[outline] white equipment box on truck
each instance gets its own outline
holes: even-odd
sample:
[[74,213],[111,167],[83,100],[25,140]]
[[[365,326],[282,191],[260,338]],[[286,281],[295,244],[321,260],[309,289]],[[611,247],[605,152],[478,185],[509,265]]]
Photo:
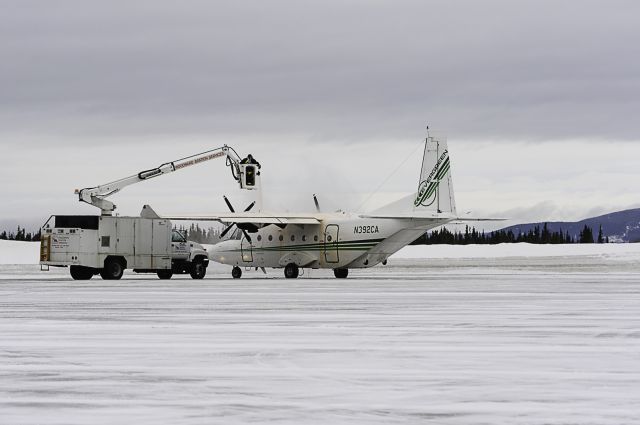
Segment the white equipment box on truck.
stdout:
[[71,276],[78,280],[90,279],[93,275],[100,274],[103,279],[120,279],[125,269],[132,269],[136,272],[157,273],[160,278],[170,278],[173,273],[190,273],[193,278],[200,279],[204,277],[208,263],[206,251],[198,244],[186,241],[183,236],[173,230],[170,220],[158,218],[80,215],[59,215],[50,217],[41,230],[42,234],[40,258],[40,264],[45,266],[70,267]]

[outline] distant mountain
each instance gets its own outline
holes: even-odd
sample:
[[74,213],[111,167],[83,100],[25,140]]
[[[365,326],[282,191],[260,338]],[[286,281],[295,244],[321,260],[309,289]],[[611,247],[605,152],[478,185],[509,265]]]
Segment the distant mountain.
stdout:
[[[598,231],[600,224],[602,226],[603,236],[608,237],[610,242],[640,242],[640,208],[636,208],[607,214],[582,220],[577,222],[546,222],[549,230],[552,232],[556,232],[560,230],[567,232],[576,239],[583,228],[586,225],[593,229],[594,238],[598,236]],[[526,233],[538,225],[541,229],[545,222],[533,223],[520,224],[504,228],[503,230],[507,231],[511,230],[514,234]]]

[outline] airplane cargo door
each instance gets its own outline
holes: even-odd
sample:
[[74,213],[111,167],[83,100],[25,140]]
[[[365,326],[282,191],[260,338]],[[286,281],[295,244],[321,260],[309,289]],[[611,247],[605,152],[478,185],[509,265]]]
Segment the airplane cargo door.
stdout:
[[241,241],[241,245],[242,261],[245,262],[252,262],[253,260],[252,246],[250,242],[243,236]]
[[339,262],[338,244],[339,226],[335,224],[330,224],[325,227],[324,244],[325,261],[328,263],[335,263]]

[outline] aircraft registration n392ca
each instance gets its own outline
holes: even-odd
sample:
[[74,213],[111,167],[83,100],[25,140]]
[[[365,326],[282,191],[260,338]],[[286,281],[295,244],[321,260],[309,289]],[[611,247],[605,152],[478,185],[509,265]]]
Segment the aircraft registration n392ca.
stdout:
[[301,268],[322,269],[333,269],[336,278],[346,278],[350,269],[373,267],[380,263],[385,264],[390,256],[417,239],[428,230],[453,221],[468,221],[493,220],[461,218],[457,216],[451,175],[450,158],[446,142],[427,136],[425,143],[421,173],[416,193],[372,212],[367,214],[350,212],[285,214],[262,212],[250,212],[254,202],[243,212],[235,212],[228,200],[224,198],[232,213],[203,217],[166,217],[176,219],[215,220],[228,225],[221,237],[235,225],[239,229],[234,233],[239,237],[219,242],[209,250],[210,260],[233,266],[232,276],[240,279],[243,267],[268,268],[284,268],[284,277],[297,278]]

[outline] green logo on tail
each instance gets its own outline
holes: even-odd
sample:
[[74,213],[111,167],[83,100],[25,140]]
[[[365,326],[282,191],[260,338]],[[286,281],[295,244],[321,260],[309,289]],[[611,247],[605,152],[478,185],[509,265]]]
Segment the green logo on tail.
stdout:
[[448,153],[446,149],[439,158],[427,179],[420,182],[416,198],[414,202],[414,207],[423,206],[427,207],[431,205],[435,202],[437,194],[436,191],[441,181],[449,170],[450,164]]

